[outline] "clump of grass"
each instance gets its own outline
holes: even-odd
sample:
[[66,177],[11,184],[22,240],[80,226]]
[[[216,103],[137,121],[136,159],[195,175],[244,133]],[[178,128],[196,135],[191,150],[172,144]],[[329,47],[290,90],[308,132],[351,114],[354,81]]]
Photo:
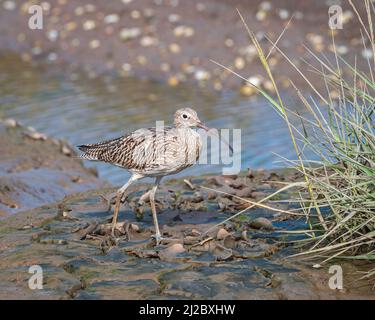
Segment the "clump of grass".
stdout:
[[[355,62],[353,66],[335,52],[334,63],[324,57],[320,57],[307,48],[316,61],[317,66],[310,64],[310,68],[321,77],[324,84],[324,90],[315,87],[309,79],[276,44],[271,41],[273,49],[278,51],[304,79],[313,93],[312,97],[306,98],[292,82],[302,105],[306,108],[305,117],[290,110],[281,97],[276,80],[267,61],[267,56],[255,36],[239,13],[251,40],[257,50],[258,56],[273,86],[276,98],[259,87],[255,87],[258,92],[266,98],[285,121],[288,127],[291,140],[296,152],[297,160],[287,160],[290,165],[303,174],[304,180],[303,186],[299,185],[299,198],[294,200],[299,202],[310,229],[301,231],[308,236],[300,242],[304,250],[296,255],[325,259],[321,263],[340,257],[356,259],[375,260],[375,132],[374,128],[375,112],[375,83],[374,79],[375,53],[375,41],[373,23],[375,12],[374,4],[368,0],[363,1],[367,12],[366,17],[361,17],[353,3],[349,1],[360,22],[363,46],[368,50],[372,50],[372,58],[367,58],[368,70],[359,70]],[[304,156],[307,149],[314,152],[318,159],[313,161]],[[214,62],[245,81],[248,80],[227,67]],[[303,123],[301,130],[291,120],[296,117]],[[375,276],[375,269],[369,272],[366,276]],[[334,36],[332,32],[333,47],[335,48]]]

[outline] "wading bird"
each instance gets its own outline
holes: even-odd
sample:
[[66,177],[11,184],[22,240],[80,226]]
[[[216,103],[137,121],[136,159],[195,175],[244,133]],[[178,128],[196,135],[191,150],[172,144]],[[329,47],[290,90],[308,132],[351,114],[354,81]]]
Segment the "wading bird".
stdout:
[[155,229],[155,240],[158,245],[162,239],[160,232],[158,222],[155,204],[155,194],[161,179],[165,176],[177,173],[186,168],[191,166],[198,160],[202,145],[201,137],[193,128],[197,127],[209,131],[209,129],[202,123],[193,109],[189,108],[183,108],[176,111],[174,115],[174,126],[167,127],[163,126],[144,129],[139,129],[128,135],[125,135],[115,139],[93,144],[80,145],[78,148],[85,153],[80,157],[87,160],[102,161],[127,169],[131,174],[130,179],[116,192],[116,199],[112,223],[112,234],[113,236],[117,221],[121,200],[129,186],[134,182],[145,177],[155,177],[155,183],[151,190],[149,198]]

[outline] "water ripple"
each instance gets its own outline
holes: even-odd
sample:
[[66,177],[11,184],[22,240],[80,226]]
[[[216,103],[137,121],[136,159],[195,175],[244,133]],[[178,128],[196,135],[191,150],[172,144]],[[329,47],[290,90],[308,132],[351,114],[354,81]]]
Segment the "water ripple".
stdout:
[[[131,79],[119,79],[110,83],[99,79],[72,82],[64,78],[45,75],[35,68],[28,68],[27,77],[22,77],[15,67],[9,68],[5,62],[0,62],[2,77],[0,81],[0,116],[13,117],[20,121],[52,136],[65,139],[74,145],[85,143],[91,143],[115,137],[142,127],[155,126],[155,120],[164,120],[170,124],[174,110],[183,106],[194,106],[201,118],[209,126],[219,128],[241,128],[242,150],[242,169],[250,168],[271,168],[280,166],[280,159],[273,152],[277,153],[287,158],[295,158],[294,150],[289,138],[287,127],[280,117],[265,100],[260,98],[240,99],[232,93],[224,93],[219,96],[187,87],[170,88],[161,84]],[[97,166],[100,176],[116,184],[122,184],[128,175],[125,170],[102,163],[88,163],[89,166]],[[186,175],[221,171],[222,165],[197,165],[179,174]]]

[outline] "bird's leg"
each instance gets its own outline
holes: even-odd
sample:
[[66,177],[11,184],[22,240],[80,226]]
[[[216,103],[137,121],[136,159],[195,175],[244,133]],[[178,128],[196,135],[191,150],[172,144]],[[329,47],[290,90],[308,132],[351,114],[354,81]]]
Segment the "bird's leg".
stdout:
[[154,185],[150,192],[150,204],[153,218],[155,229],[155,237],[156,243],[158,246],[162,239],[161,236],[158,223],[156,210],[155,201],[155,194],[159,184],[160,184],[161,178],[162,177],[157,177]]
[[124,194],[130,185],[135,181],[143,177],[137,174],[133,174],[130,178],[125,185],[124,185],[117,191],[116,200],[113,217],[112,222],[112,236],[115,236],[114,232],[117,223],[118,215],[121,203],[121,200]]
[[122,194],[118,191],[116,196],[116,200],[115,205],[114,212],[112,220],[112,234],[114,237],[114,233],[115,227],[117,223],[118,215],[121,203]]

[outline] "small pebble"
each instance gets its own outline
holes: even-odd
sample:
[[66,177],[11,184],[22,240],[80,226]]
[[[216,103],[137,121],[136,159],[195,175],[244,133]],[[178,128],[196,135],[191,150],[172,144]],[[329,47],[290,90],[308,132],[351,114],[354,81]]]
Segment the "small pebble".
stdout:
[[89,44],[90,48],[95,49],[99,47],[100,45],[100,41],[96,39],[92,40],[91,40]]
[[170,65],[166,63],[162,63],[160,66],[161,71],[165,72],[169,72],[170,70]]
[[241,85],[240,92],[241,94],[245,96],[251,96],[256,93],[256,89],[252,86],[250,84],[246,84],[242,86]]
[[25,135],[30,138],[34,140],[39,140],[43,141],[47,140],[47,136],[34,130],[29,130],[31,131],[24,132]]
[[348,52],[349,51],[347,46],[343,45],[338,45],[340,46],[337,46],[336,50],[339,55],[346,55]]
[[236,242],[233,236],[229,234],[228,234],[224,239],[223,243],[226,248],[228,248],[232,249],[236,247]]
[[206,71],[202,69],[198,69],[195,73],[194,75],[195,79],[199,81],[208,80],[210,78],[210,74]]
[[272,82],[272,81],[267,79],[267,81],[266,79],[263,83],[264,88],[269,91],[271,92],[275,92],[275,88]]
[[263,10],[261,10],[257,12],[256,15],[256,19],[259,21],[264,21],[266,19],[267,15],[267,13]]
[[229,235],[228,231],[223,228],[222,228],[218,230],[216,237],[218,240],[222,240]]
[[21,228],[22,230],[26,230],[31,229],[34,227],[31,223],[30,225],[26,225]]
[[145,47],[157,45],[158,43],[158,39],[153,37],[147,36],[143,37],[142,37],[140,41],[141,46]]
[[73,22],[68,22],[65,26],[65,28],[67,31],[71,31],[75,30],[77,26],[76,22],[75,22],[71,21]]
[[302,20],[304,16],[303,12],[299,11],[296,11],[294,14],[295,19],[300,20]]
[[194,30],[193,28],[188,26],[182,25],[178,26],[173,30],[174,35],[177,37],[189,37],[193,36],[195,31]]
[[236,69],[241,70],[245,67],[245,60],[241,57],[237,57],[235,60],[234,64],[236,68]]
[[86,11],[87,12],[95,12],[96,8],[95,5],[91,4],[86,4],[84,7],[84,8]]
[[249,223],[250,227],[255,228],[253,229],[258,229],[273,230],[274,228],[271,221],[266,218],[262,217],[257,217],[259,218],[256,218]]
[[180,15],[176,14],[170,14],[168,17],[168,21],[172,23],[177,23],[181,19]]
[[251,193],[251,197],[255,198],[256,199],[261,199],[265,197],[267,195],[263,192],[259,191],[255,191]]
[[143,13],[144,17],[149,19],[153,17],[155,14],[153,9],[149,8],[145,8],[143,11]]
[[226,47],[231,48],[229,47],[233,47],[234,43],[234,41],[232,39],[228,38],[226,39],[225,39],[224,43]]
[[253,193],[254,189],[253,187],[246,187],[236,191],[236,195],[239,197],[246,198],[248,198],[252,196],[252,191]]
[[196,237],[201,235],[201,231],[200,233],[197,229],[192,229],[191,231],[191,235],[196,236]]
[[71,40],[71,45],[74,47],[78,47],[80,44],[80,40],[77,38],[75,38]]
[[170,256],[175,256],[186,251],[182,244],[178,243],[176,243],[169,247],[168,247],[165,249],[164,250],[165,255]]
[[132,12],[131,10],[130,16],[134,19],[139,19],[141,17],[141,13],[137,10],[133,10]]
[[123,71],[127,72],[131,71],[132,67],[129,63],[123,63],[121,67]]
[[14,119],[10,118],[6,119],[2,122],[4,123],[6,127],[16,127],[18,126],[18,122]]
[[284,9],[280,9],[282,10],[279,10],[279,17],[283,20],[284,20],[288,19],[290,15],[288,10]]
[[349,10],[347,10],[343,12],[341,17],[342,21],[343,24],[347,23],[354,18],[354,13],[351,11]]
[[57,30],[50,30],[47,34],[48,39],[53,42],[57,40],[58,36],[59,35]]
[[204,11],[206,9],[206,5],[203,3],[197,3],[196,6],[196,10],[200,12]]
[[260,3],[259,8],[262,10],[266,11],[270,11],[272,9],[272,5],[271,2],[267,1],[264,1]]
[[365,48],[367,49],[363,49],[362,52],[362,57],[367,60],[368,59],[372,59],[374,53],[373,52],[371,49]]
[[262,82],[262,78],[259,76],[252,76],[248,78],[247,81],[251,84],[258,87],[260,86]]
[[140,232],[140,229],[138,225],[133,223],[131,223],[130,226],[131,230],[133,230],[135,232]]
[[119,22],[119,15],[115,14],[112,14],[105,16],[104,21],[106,24],[110,24]]
[[41,3],[41,8],[42,6],[43,11],[49,11],[51,8],[51,4],[48,2],[45,1]]
[[80,16],[83,15],[84,11],[84,8],[82,7],[76,7],[74,11],[74,12],[76,16]]
[[11,11],[15,9],[17,5],[16,4],[14,1],[4,1],[3,4],[3,8],[6,10]]
[[61,150],[61,152],[65,155],[69,156],[72,155],[72,152],[70,148],[65,145],[62,145]]
[[93,20],[88,20],[84,22],[83,25],[83,29],[87,31],[95,29],[96,25],[95,21]]
[[243,230],[245,231],[242,231],[241,235],[241,239],[245,241],[248,241],[247,232],[247,230]]
[[147,64],[147,59],[146,57],[141,55],[142,56],[137,56],[137,61],[140,65],[144,65]]
[[216,193],[212,192],[209,192],[207,195],[207,199],[210,200],[212,200],[216,199]]
[[172,76],[168,78],[168,84],[173,87],[173,86],[177,86],[179,83],[179,81],[177,77],[176,76]]
[[170,52],[175,53],[175,54],[180,52],[181,50],[179,45],[175,43],[171,43],[169,46],[169,48]]
[[141,30],[138,28],[125,28],[120,31],[120,38],[125,41],[136,38],[137,37],[141,34]]
[[[72,182],[77,183],[81,183],[82,181],[81,177],[77,176],[73,176],[71,179]],[[68,215],[68,214],[65,210],[63,213],[64,218],[65,217],[69,216]]]

